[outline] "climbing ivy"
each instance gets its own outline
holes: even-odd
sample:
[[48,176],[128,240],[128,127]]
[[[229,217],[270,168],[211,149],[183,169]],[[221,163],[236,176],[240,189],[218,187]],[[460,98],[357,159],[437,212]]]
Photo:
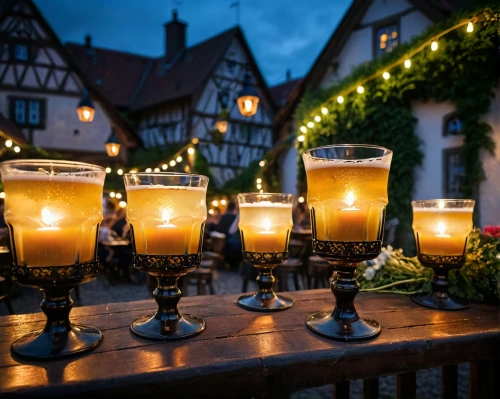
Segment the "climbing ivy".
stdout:
[[[475,198],[479,183],[485,179],[480,156],[482,150],[493,153],[496,144],[489,135],[491,127],[480,120],[483,115],[488,112],[500,72],[499,55],[499,7],[489,7],[471,12],[457,14],[449,20],[432,26],[422,34],[405,44],[371,62],[359,66],[351,74],[334,86],[314,92],[307,90],[295,114],[296,128],[304,125],[316,115],[321,116],[321,121],[307,131],[304,143],[298,143],[299,155],[306,149],[328,144],[353,143],[375,144],[387,147],[394,152],[389,181],[389,204],[387,210],[388,218],[396,216],[401,220],[400,228],[407,232],[411,229],[411,200],[415,184],[414,169],[422,164],[424,156],[420,140],[415,131],[417,120],[412,116],[411,105],[413,101],[450,101],[455,104],[457,117],[462,121],[463,146],[462,153],[465,170],[462,193],[465,198]],[[391,77],[387,81],[381,77],[386,68],[440,33],[464,20],[470,20],[476,16],[480,21],[474,24],[474,31],[469,34],[464,26],[440,38],[438,51],[432,51],[427,47],[411,58],[411,68],[407,69],[402,65],[390,70]],[[354,92],[345,96],[345,101],[341,105],[336,100],[338,95],[344,93],[372,75],[381,76],[363,84],[365,91],[362,95]],[[305,191],[305,173],[302,160],[299,158],[299,182],[303,182],[300,190]],[[328,115],[321,115],[321,106],[328,109]]]

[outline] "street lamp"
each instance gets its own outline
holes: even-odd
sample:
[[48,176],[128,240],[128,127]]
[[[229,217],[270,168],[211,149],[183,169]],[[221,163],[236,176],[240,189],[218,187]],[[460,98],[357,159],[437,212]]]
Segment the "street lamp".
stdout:
[[217,120],[216,119],[215,127],[219,132],[223,134],[227,132],[228,126],[229,112],[227,109],[223,109],[220,113]]
[[95,108],[88,94],[88,90],[84,90],[83,96],[78,105],[76,109],[78,117],[81,122],[88,123],[93,121],[95,112]]
[[118,156],[120,149],[120,145],[119,141],[114,133],[113,129],[108,139],[105,144],[106,151],[108,155],[108,156],[113,157]]
[[243,87],[238,96],[237,101],[238,106],[240,113],[244,116],[252,116],[256,114],[258,106],[259,100],[260,100],[252,84],[251,80],[251,76],[248,70],[245,74],[244,80]]

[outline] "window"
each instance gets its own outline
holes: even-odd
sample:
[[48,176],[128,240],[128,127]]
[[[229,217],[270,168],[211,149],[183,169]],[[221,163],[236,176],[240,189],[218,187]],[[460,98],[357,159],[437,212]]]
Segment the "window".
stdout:
[[443,162],[444,196],[447,198],[462,198],[461,190],[463,185],[463,181],[465,174],[465,169],[462,158],[460,148],[443,149]]
[[227,164],[232,167],[238,167],[239,165],[239,161],[238,150],[237,146],[233,145],[228,147],[227,154]]
[[28,98],[10,97],[10,117],[19,127],[44,128],[45,126],[45,99],[32,99]]
[[29,54],[28,45],[24,44],[15,44],[14,49],[14,59],[20,61],[28,61],[29,57]]
[[462,123],[458,117],[457,118],[456,113],[452,113],[447,115],[446,115],[443,120],[443,136],[455,136],[461,134],[462,127]]
[[393,24],[386,26],[375,29],[376,35],[375,34],[376,42],[375,54],[378,55],[391,52],[399,43],[399,33],[398,24]]

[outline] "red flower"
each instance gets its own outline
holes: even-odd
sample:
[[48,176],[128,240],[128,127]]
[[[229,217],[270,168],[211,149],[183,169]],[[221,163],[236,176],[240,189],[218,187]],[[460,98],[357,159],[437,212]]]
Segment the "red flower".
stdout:
[[500,238],[500,226],[487,225],[483,230],[483,234],[488,235],[489,235],[496,238]]

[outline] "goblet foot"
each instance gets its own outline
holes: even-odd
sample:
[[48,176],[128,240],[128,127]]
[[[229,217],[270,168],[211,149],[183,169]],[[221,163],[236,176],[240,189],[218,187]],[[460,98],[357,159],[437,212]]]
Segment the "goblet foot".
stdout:
[[91,326],[87,326],[70,324],[70,329],[62,332],[46,332],[42,330],[32,332],[16,340],[11,346],[12,353],[19,356],[30,359],[54,359],[78,354],[89,350],[97,346],[102,339],[102,334],[100,330]]
[[446,310],[459,310],[467,308],[470,306],[469,301],[458,298],[450,297],[447,293],[437,292],[433,291],[432,293],[426,294],[413,295],[411,298],[414,302],[422,306],[435,309]]
[[142,338],[153,340],[178,340],[196,335],[202,332],[206,327],[205,321],[200,317],[188,314],[184,314],[178,318],[173,320],[162,320],[155,315],[141,316],[133,322],[130,327],[133,332]]
[[283,296],[274,294],[274,295],[267,297],[263,297],[257,294],[247,295],[239,297],[238,304],[242,307],[246,309],[267,312],[283,310],[290,308],[295,301],[290,298]]
[[341,319],[337,319],[333,317],[331,312],[318,312],[309,316],[307,320],[307,327],[316,333],[325,337],[345,341],[351,341],[368,339],[376,336],[380,333],[381,328],[378,322],[372,319],[368,319],[358,318],[353,320]]

